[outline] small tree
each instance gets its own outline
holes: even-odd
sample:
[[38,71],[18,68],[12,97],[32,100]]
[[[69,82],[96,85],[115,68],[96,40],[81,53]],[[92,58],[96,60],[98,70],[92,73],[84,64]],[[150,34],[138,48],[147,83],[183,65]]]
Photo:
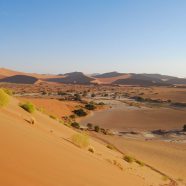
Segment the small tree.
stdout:
[[90,123],[88,123],[87,126],[90,131],[93,127],[94,126]]
[[80,95],[78,94],[74,94],[74,100],[77,101],[81,101],[82,100]]
[[99,126],[95,126],[94,128],[95,132],[99,132],[100,131],[100,127]]
[[97,107],[93,104],[89,103],[90,104],[86,104],[85,107],[87,110],[95,110],[96,108]]
[[70,125],[73,127],[79,129],[80,127],[79,123],[75,122],[74,122]]
[[186,131],[186,123],[183,127],[183,131]]
[[83,109],[79,109],[77,110],[72,111],[78,116],[80,117],[88,115],[87,114]]

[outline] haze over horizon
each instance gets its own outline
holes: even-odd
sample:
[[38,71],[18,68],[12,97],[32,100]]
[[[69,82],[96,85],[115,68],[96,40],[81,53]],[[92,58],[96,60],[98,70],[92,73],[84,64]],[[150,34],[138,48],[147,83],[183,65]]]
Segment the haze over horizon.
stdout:
[[30,1],[18,0],[0,0],[0,23],[1,27],[0,32],[0,67],[9,68],[15,70],[27,72],[46,73],[54,73],[56,74],[74,71],[81,71],[87,74],[94,73],[101,73],[113,71],[128,73],[157,73],[182,77],[186,77],[186,26],[185,22],[186,18],[186,1],[164,0],[149,1],[147,0],[122,0],[92,0],[88,1],[82,0],[60,0],[56,0],[52,1],[48,0],[34,0]]

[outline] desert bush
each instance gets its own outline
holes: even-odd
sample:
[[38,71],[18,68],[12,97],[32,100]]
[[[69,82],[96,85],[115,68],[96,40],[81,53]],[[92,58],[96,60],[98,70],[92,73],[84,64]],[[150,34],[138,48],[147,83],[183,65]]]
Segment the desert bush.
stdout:
[[164,181],[168,181],[170,179],[166,176],[162,176],[162,180]]
[[3,88],[3,91],[7,94],[11,96],[13,95],[13,91],[9,89],[5,88]]
[[141,166],[144,166],[144,163],[142,161],[136,160],[135,162]]
[[91,95],[92,98],[96,96],[95,92],[94,94],[93,92]]
[[122,158],[126,161],[126,162],[131,163],[135,160],[130,156],[126,155]]
[[70,125],[73,127],[79,129],[80,128],[80,124],[76,122],[74,122]]
[[58,91],[57,94],[61,96],[67,95],[67,93],[66,92]]
[[110,96],[106,93],[102,96],[106,97]]
[[89,146],[89,136],[85,134],[81,133],[77,133],[79,134],[74,134],[72,137],[72,142],[76,145],[81,148],[85,148]]
[[81,96],[78,94],[74,94],[74,100],[77,101],[81,101]]
[[73,114],[68,117],[71,119],[75,119],[77,117]]
[[95,132],[99,132],[100,131],[100,127],[99,126],[95,126],[94,128]]
[[21,104],[20,103],[20,107],[24,109],[26,111],[30,113],[33,113],[35,111],[35,107],[32,103],[28,102],[27,103]]
[[186,123],[183,127],[183,131],[186,131]]
[[94,148],[92,147],[91,146],[88,150],[89,152],[94,153]]
[[87,126],[90,131],[93,127],[93,124],[89,123],[88,122]]
[[85,107],[87,110],[95,110],[96,108],[97,107],[93,104],[89,103],[90,104],[86,104]]
[[115,150],[115,147],[113,145],[109,144],[106,146],[106,147],[112,150]]
[[102,106],[106,104],[103,102],[100,102],[97,104]]
[[57,117],[53,115],[48,116],[52,119],[57,120]]
[[82,109],[78,109],[73,111],[77,116],[82,117],[87,115],[87,113]]
[[2,89],[0,89],[0,107],[2,107],[6,106],[9,102],[9,95]]

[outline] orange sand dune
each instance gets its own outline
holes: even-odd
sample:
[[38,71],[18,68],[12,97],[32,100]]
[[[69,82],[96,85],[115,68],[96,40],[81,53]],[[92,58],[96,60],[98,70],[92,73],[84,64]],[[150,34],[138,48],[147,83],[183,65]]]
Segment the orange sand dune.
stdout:
[[79,105],[77,102],[69,101],[61,101],[54,99],[35,98],[21,98],[23,97],[19,98],[20,101],[27,102],[27,101],[31,102],[36,105],[36,107],[43,109],[44,112],[50,115],[56,116],[56,117],[60,118],[64,116],[68,116],[74,113],[72,111],[76,109],[80,104],[81,106],[80,102]]
[[52,75],[48,74],[50,75],[46,74],[47,75],[43,74],[29,73],[22,72],[11,70],[4,68],[0,68],[0,75],[3,76],[7,77],[11,76],[20,75],[25,75],[34,77],[39,79],[43,79],[54,78],[61,77],[63,76]]
[[116,76],[118,77],[104,78],[97,78],[93,81],[94,83],[103,84],[110,84],[117,80],[122,79],[126,79],[130,77],[132,75],[128,74],[124,74],[126,75]]
[[130,139],[125,138],[116,136],[107,136],[95,134],[97,135],[103,139],[108,141],[124,152],[129,154],[132,156],[140,158],[140,160],[144,161],[144,162],[149,164],[165,173],[175,179],[179,179],[183,180],[184,183],[186,183],[186,173],[185,169],[186,165],[186,144],[182,144],[170,143],[159,141],[150,141],[152,140],[146,141],[142,140]]
[[[5,186],[59,186],[63,185],[68,186],[116,186],[114,185],[141,186],[158,185],[166,182],[162,180],[162,176],[147,169],[136,165],[133,166],[123,161],[119,153],[106,148],[105,146],[91,140],[91,146],[95,148],[95,153],[93,154],[84,149],[80,149],[68,141],[75,132],[54,120],[50,119],[48,116],[36,111],[35,113],[31,115],[19,107],[18,106],[18,100],[12,99],[8,107],[0,110],[0,144],[1,148],[0,159],[0,173],[1,177],[0,181],[0,185]],[[124,169],[123,171],[113,164],[108,162],[113,159],[120,162]],[[31,117],[35,118],[36,122],[33,126],[27,122]]]

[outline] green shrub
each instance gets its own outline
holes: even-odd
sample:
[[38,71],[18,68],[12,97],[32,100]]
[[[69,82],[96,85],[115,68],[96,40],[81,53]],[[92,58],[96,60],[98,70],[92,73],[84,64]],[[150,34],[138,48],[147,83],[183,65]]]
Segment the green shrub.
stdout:
[[95,110],[96,108],[97,107],[93,104],[89,103],[90,104],[86,104],[85,107],[87,110]]
[[99,132],[100,131],[100,127],[99,126],[95,126],[94,128],[95,132]]
[[13,91],[9,89],[3,88],[4,92],[9,95],[12,96],[13,95]]
[[74,100],[77,101],[81,101],[81,96],[78,94],[74,94]]
[[30,113],[33,113],[35,111],[35,107],[32,103],[28,102],[27,103],[21,104],[20,103],[20,107],[24,109],[26,111]]
[[88,115],[87,114],[83,109],[80,109],[72,111],[78,116],[81,117]]
[[144,166],[144,163],[138,160],[134,161],[141,166]]
[[81,148],[85,148],[89,146],[89,136],[85,134],[81,133],[77,134],[74,134],[72,137],[72,142],[76,145]]
[[126,155],[122,158],[127,162],[130,163],[134,162],[134,159],[130,156]]
[[77,117],[73,114],[69,116],[71,120],[72,119],[75,119]]
[[74,122],[70,125],[73,127],[77,129],[81,128],[80,127],[80,124],[76,122]]
[[93,126],[93,124],[89,123],[88,122],[87,126],[89,130],[92,130]]
[[6,106],[9,102],[9,95],[2,89],[0,89],[0,107],[2,107]]

